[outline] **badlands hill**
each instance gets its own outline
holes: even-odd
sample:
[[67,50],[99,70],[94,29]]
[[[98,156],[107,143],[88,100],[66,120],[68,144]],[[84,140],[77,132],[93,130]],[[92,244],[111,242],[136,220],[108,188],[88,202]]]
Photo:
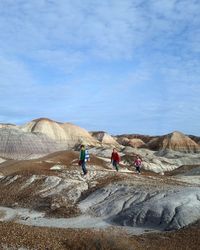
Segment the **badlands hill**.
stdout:
[[160,137],[154,138],[147,143],[148,148],[154,150],[158,151],[162,150],[163,151],[167,150],[171,150],[183,152],[187,153],[192,152],[194,152],[195,153],[200,151],[200,146],[188,136],[187,136],[180,132],[176,131],[174,132]]
[[74,125],[70,123],[62,123],[58,122],[45,118],[40,118],[27,123],[27,124],[23,125],[21,128],[23,131],[35,133],[36,132],[42,133],[46,135],[57,142],[62,143],[68,147],[73,147],[74,145],[82,143],[90,145],[96,145],[97,141],[90,135],[88,131],[78,126]]
[[172,132],[172,133],[161,136],[151,136],[134,134],[120,135],[117,136],[117,142],[121,144],[121,145],[128,146],[135,148],[147,148],[151,150],[158,151],[163,151],[170,150],[188,153],[195,153],[200,151],[200,137],[194,136],[195,135],[190,135],[188,136],[180,132],[176,131]]

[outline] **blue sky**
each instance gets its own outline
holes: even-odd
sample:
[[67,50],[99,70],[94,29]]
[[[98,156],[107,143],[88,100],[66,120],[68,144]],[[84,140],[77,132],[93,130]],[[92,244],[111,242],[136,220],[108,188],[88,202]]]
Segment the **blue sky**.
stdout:
[[130,133],[153,134],[163,134],[178,130],[188,134],[200,135],[200,18],[200,2],[196,0],[71,0],[0,0],[0,121],[21,124],[39,117],[48,117],[55,120],[72,122],[89,130],[104,130],[113,134]]

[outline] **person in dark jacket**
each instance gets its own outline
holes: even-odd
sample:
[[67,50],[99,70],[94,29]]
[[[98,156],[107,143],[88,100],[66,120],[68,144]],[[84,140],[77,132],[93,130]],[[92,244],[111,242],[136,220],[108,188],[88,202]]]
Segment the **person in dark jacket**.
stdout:
[[85,146],[83,145],[81,145],[81,149],[80,153],[79,164],[82,168],[83,174],[86,175],[87,174],[86,163],[86,153]]
[[114,166],[117,172],[119,169],[120,156],[119,155],[116,149],[117,148],[114,148],[111,156],[111,162],[113,166],[113,168]]

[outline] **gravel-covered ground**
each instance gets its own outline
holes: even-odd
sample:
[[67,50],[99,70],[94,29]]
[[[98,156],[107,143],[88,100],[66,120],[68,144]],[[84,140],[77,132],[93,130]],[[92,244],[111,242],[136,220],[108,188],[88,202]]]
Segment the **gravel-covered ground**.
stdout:
[[133,240],[123,233],[115,231],[109,231],[79,230],[63,229],[47,228],[31,227],[17,224],[13,223],[4,223],[0,222],[0,227],[1,249],[4,249],[3,246],[12,247],[12,249],[19,249],[20,247],[26,249],[43,250],[47,250],[78,249],[88,249],[127,249],[135,249],[131,247]]
[[9,223],[0,222],[0,249],[14,249],[49,250],[97,250],[130,250],[134,249],[141,250],[149,249],[154,250],[198,250],[200,243],[200,222],[175,232],[170,232],[149,234],[145,234],[138,236],[129,235],[125,232],[114,229],[104,230],[77,230],[65,229],[45,228],[31,227],[8,222]]

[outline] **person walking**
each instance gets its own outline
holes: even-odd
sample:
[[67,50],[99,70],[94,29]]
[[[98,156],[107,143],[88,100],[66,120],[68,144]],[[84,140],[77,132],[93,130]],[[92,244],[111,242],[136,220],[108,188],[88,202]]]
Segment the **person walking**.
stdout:
[[134,161],[134,165],[136,168],[137,173],[140,174],[141,174],[141,170],[142,160],[139,156],[140,155],[136,155],[136,157]]
[[120,157],[116,149],[117,148],[114,148],[111,156],[111,162],[113,166],[114,168],[115,166],[116,171],[119,171],[119,167]]
[[86,175],[87,174],[86,163],[87,159],[86,161],[86,150],[84,145],[81,145],[81,148],[79,160],[79,164],[82,168],[83,174]]

